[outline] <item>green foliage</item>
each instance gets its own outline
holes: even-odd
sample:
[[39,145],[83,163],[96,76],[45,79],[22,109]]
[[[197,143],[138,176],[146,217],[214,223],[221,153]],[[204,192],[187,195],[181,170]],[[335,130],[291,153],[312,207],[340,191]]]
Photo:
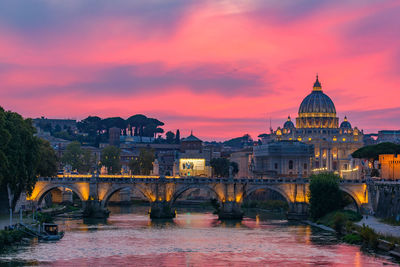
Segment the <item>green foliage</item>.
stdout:
[[153,163],[155,159],[155,154],[153,149],[148,149],[142,148],[139,153],[139,157],[137,158],[132,159],[129,163],[129,167],[133,175],[149,175],[153,169]]
[[92,153],[89,149],[84,149],[82,148],[80,143],[76,141],[71,143],[66,147],[66,148],[63,156],[61,160],[64,165],[70,165],[73,171],[74,170],[75,170],[80,173],[88,173],[92,170],[95,165],[95,159]]
[[230,165],[232,168],[232,174],[234,175],[238,173],[238,164],[235,162],[230,162],[228,159],[224,158],[215,158],[210,161],[210,164],[213,170],[214,175],[218,177],[229,177],[229,171]]
[[19,230],[0,230],[0,248],[4,248],[5,246],[9,246],[13,244],[14,243],[19,242],[25,237],[30,237],[26,235],[26,234]]
[[49,213],[45,213],[40,212],[36,213],[36,217],[37,221],[39,221],[41,223],[53,223],[53,218]]
[[180,131],[178,128],[175,135],[175,142],[176,144],[180,144]]
[[335,222],[336,220],[336,224],[342,224],[341,227],[341,231],[344,227],[342,226],[349,227],[348,222],[357,222],[361,220],[362,219],[362,215],[356,212],[349,210],[342,210],[338,211],[330,212],[318,220],[317,223],[325,225],[332,228],[335,228]]
[[39,139],[39,159],[37,169],[37,175],[47,177],[52,177],[56,175],[57,173],[58,167],[58,163],[56,154],[54,150],[48,141],[41,139]]
[[25,192],[30,195],[37,180],[36,172],[39,161],[39,139],[34,136],[35,130],[30,119],[24,119],[19,114],[9,111],[6,112],[0,107],[0,172],[1,186],[7,188],[11,208],[14,209],[16,203],[21,193]]
[[63,164],[70,165],[73,171],[74,170],[80,170],[82,162],[81,159],[83,152],[81,145],[79,142],[75,141],[67,145],[67,146],[61,160]]
[[353,234],[348,234],[343,237],[343,241],[350,244],[360,244],[362,243],[362,239],[360,235],[352,233]]
[[170,144],[174,143],[175,141],[175,135],[172,131],[168,131],[166,134],[166,142]]
[[320,174],[311,176],[309,188],[309,192],[310,212],[311,218],[318,219],[322,217],[326,214],[341,208],[341,193],[339,189],[339,181],[340,177],[332,173],[322,173]]
[[102,150],[101,159],[100,161],[102,166],[106,166],[108,174],[115,174],[120,173],[121,169],[120,156],[120,150],[118,147],[112,146],[108,146]]
[[365,146],[359,149],[352,153],[352,157],[355,158],[362,158],[372,160],[377,160],[379,159],[379,155],[384,154],[396,154],[400,153],[400,144],[396,144],[388,142],[383,142],[385,143],[381,143],[374,145]]
[[333,230],[334,228],[336,232],[340,234],[343,232],[343,228],[345,227],[346,221],[346,217],[341,213],[337,213],[334,215],[333,226]]
[[222,143],[226,146],[238,148],[240,148],[244,147],[246,145],[251,145],[253,144],[253,140],[251,139],[250,135],[246,134],[244,136],[231,139]]
[[95,164],[96,164],[95,159],[96,161],[95,157],[90,150],[84,148],[81,157],[81,163],[80,167],[78,171],[81,173],[89,173]]
[[365,226],[364,223],[359,232],[359,233],[363,242],[363,246],[366,247],[373,249],[377,249],[378,243],[378,235],[373,229],[368,226]]

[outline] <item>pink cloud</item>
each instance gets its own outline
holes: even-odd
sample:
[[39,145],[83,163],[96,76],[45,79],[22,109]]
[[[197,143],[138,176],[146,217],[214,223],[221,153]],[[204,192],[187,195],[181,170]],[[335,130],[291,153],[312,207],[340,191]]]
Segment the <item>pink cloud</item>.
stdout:
[[[400,36],[393,34],[400,24],[398,13],[400,6],[397,1],[361,1],[343,4],[323,0],[318,3],[297,5],[291,1],[274,4],[255,1],[239,4],[210,1],[200,3],[175,1],[169,5],[157,1],[151,4],[160,8],[153,12],[155,6],[121,1],[107,11],[96,7],[91,14],[84,13],[82,5],[74,1],[68,6],[45,6],[55,14],[46,16],[44,9],[30,11],[45,15],[43,19],[28,15],[25,22],[20,18],[8,17],[0,28],[0,105],[21,113],[25,116],[72,117],[81,119],[89,115],[126,117],[136,113],[141,113],[164,120],[166,129],[194,130],[198,136],[208,139],[221,139],[249,133],[255,136],[268,130],[268,118],[272,116],[274,127],[284,122],[287,115],[296,116],[301,101],[310,91],[317,71],[320,75],[324,91],[331,97],[340,116],[347,115],[354,126],[374,131],[384,128],[398,128],[396,119],[385,119],[386,110],[397,110],[399,106],[397,98],[400,81],[398,67]],[[123,10],[140,10],[137,16],[131,16]]]

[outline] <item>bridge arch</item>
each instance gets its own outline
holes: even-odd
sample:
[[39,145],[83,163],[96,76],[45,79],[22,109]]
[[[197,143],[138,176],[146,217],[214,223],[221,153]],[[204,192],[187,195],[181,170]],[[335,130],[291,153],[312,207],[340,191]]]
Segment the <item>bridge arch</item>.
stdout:
[[51,191],[57,188],[59,188],[61,187],[69,189],[78,196],[82,203],[83,204],[85,200],[85,199],[82,193],[78,188],[73,185],[57,184],[48,184],[40,190],[36,197],[37,198],[32,199],[38,204],[36,205],[40,205],[44,197]]
[[104,209],[106,207],[108,202],[112,195],[124,189],[126,189],[128,188],[132,190],[133,189],[138,189],[139,192],[147,199],[151,202],[153,199],[151,195],[147,191],[149,190],[145,190],[145,188],[140,185],[136,184],[137,185],[124,185],[112,186],[106,193],[101,201],[101,205]]
[[355,206],[356,204],[357,211],[360,211],[362,204],[356,193],[355,193],[351,190],[347,188],[344,186],[339,186],[340,191],[344,192],[351,197],[354,202]]
[[212,186],[201,184],[192,184],[194,185],[190,185],[184,186],[176,190],[177,191],[173,194],[171,203],[174,203],[182,194],[191,189],[204,189],[211,192],[215,194],[219,201],[222,201],[222,199],[220,195],[218,193]]
[[258,190],[263,189],[267,189],[278,193],[285,198],[290,208],[293,203],[290,198],[281,188],[268,185],[260,185],[258,186],[254,186],[243,192],[243,194],[242,199],[247,196],[248,196]]

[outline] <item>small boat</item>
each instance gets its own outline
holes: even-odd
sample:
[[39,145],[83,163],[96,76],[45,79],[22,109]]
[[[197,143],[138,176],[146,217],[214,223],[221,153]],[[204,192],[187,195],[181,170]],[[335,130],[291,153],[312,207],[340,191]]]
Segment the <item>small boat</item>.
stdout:
[[47,223],[43,223],[42,226],[42,231],[40,234],[39,239],[47,241],[55,241],[59,240],[64,236],[64,232],[62,231],[59,232],[58,230],[58,226],[57,224]]

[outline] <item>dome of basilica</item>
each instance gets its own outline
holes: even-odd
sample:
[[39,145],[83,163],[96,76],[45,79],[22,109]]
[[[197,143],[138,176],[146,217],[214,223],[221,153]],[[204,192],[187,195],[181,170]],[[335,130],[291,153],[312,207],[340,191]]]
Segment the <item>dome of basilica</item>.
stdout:
[[350,122],[348,122],[346,115],[344,118],[344,121],[340,124],[340,128],[346,128],[350,129],[352,128]]
[[322,92],[321,86],[317,76],[316,82],[314,84],[313,90],[302,102],[299,108],[299,114],[306,113],[325,113],[336,114],[336,110],[333,102],[327,95]]
[[283,128],[285,128],[290,129],[295,128],[294,124],[291,120],[290,116],[288,116],[288,120],[284,123]]
[[316,80],[314,84],[312,92],[307,96],[303,100],[299,108],[299,116],[296,120],[296,128],[338,128],[338,119],[336,116],[336,111],[335,106],[333,102],[327,95],[323,93],[321,84],[318,79],[318,74]]

